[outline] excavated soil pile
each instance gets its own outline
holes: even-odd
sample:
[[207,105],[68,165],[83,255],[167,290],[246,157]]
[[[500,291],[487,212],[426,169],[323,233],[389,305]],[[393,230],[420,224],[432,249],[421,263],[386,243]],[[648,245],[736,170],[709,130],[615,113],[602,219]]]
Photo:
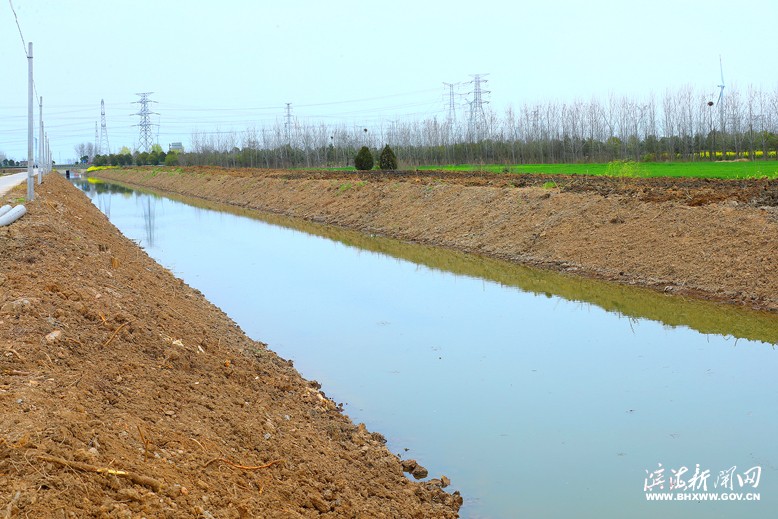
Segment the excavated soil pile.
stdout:
[[233,170],[201,167],[178,169],[153,168],[101,171],[95,175],[128,184],[331,224],[431,245],[441,246],[623,283],[651,287],[664,292],[729,302],[778,312],[778,180],[647,179],[550,175],[521,175],[445,172],[396,172],[336,173],[295,171]]
[[[25,217],[0,232],[0,510],[8,517],[247,517],[326,517],[403,518],[456,517],[462,498],[439,489],[445,478],[421,484],[407,480],[400,460],[386,449],[382,436],[352,423],[332,402],[263,344],[251,340],[223,313],[122,236],[80,191],[56,175],[50,175],[38,189]],[[18,187],[7,199],[23,196]]]

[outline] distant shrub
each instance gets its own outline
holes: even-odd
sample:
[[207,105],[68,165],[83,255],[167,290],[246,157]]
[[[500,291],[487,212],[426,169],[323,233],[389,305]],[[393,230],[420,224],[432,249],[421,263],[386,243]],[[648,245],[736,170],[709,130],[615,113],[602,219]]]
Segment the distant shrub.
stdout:
[[165,160],[164,162],[166,166],[177,166],[179,165],[179,161],[178,156],[175,152],[171,152],[166,155]]
[[354,164],[357,170],[363,171],[367,171],[372,169],[374,164],[374,160],[372,154],[367,146],[363,146],[359,151],[356,156],[354,160]]
[[134,156],[135,161],[136,166],[142,166],[148,163],[148,159],[149,153],[144,151],[145,152],[136,153],[135,158]]
[[383,148],[379,157],[379,166],[381,170],[397,170],[397,159],[395,154],[388,144]]

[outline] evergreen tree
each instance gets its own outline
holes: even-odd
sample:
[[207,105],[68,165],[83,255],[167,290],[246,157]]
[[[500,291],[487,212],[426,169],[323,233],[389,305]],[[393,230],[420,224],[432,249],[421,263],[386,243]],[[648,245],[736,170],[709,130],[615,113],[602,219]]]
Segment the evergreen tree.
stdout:
[[397,170],[397,159],[395,154],[389,145],[387,143],[381,152],[379,159],[379,165],[381,170]]
[[359,151],[356,156],[354,160],[354,164],[357,170],[363,171],[367,171],[372,169],[374,164],[374,160],[372,154],[367,146],[363,146]]

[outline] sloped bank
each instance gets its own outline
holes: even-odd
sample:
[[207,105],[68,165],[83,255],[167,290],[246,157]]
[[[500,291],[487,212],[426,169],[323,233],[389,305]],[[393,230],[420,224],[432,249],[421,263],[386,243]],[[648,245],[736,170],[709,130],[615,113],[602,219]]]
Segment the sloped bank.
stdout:
[[400,460],[385,448],[381,435],[354,424],[319,391],[317,383],[305,381],[290,364],[247,336],[223,313],[122,236],[79,190],[52,174],[37,189],[27,217],[0,231],[0,495],[7,517],[330,517],[456,517],[462,498],[442,491],[435,483],[414,483],[405,478]]
[[[778,312],[778,214],[774,205],[761,206],[742,202],[747,187],[762,193],[759,204],[775,200],[776,184],[729,184],[719,181],[669,184],[661,179],[596,179],[597,190],[580,189],[585,177],[570,180],[576,189],[531,187],[517,187],[508,175],[496,183],[494,175],[458,177],[454,174],[389,175],[251,170],[139,168],[96,172],[98,178],[336,225],[426,244],[447,247],[626,284],[647,286],[664,292],[732,303]],[[650,191],[651,197],[638,196]]]

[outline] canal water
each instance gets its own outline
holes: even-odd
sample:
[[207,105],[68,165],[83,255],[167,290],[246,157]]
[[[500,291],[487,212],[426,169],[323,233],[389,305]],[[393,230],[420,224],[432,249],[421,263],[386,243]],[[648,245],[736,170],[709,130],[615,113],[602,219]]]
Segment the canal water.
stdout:
[[431,477],[448,476],[466,500],[460,514],[465,518],[562,517],[766,517],[778,514],[778,351],[778,319],[773,316],[519,267],[507,263],[273,217],[250,217],[237,209],[214,210],[106,184],[78,184],[124,234],[231,316],[248,334],[290,360],[306,378],[321,381],[324,390],[353,420],[385,435],[391,451],[427,466]]

